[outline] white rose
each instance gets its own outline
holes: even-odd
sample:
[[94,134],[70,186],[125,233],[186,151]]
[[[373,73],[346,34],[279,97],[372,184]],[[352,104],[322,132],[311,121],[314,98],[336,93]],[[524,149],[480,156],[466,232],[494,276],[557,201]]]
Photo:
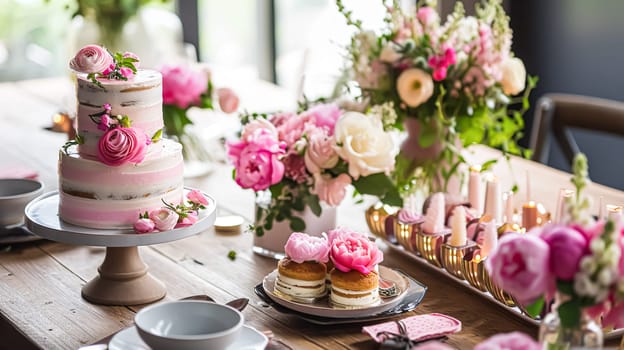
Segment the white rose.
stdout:
[[510,57],[503,62],[501,67],[502,73],[502,78],[501,83],[504,93],[508,95],[515,95],[521,92],[525,88],[526,76],[526,71],[523,62],[518,58],[514,57]]
[[337,146],[336,150],[340,157],[348,163],[348,170],[350,175],[356,180],[361,176],[384,172],[388,173],[393,169],[394,165],[395,157],[398,151],[393,139],[389,133],[384,132],[382,124],[378,119],[370,117],[358,112],[347,112],[339,118],[335,126],[335,138]]
[[424,71],[416,68],[411,68],[402,72],[398,78],[396,85],[397,91],[402,101],[409,107],[416,107],[425,102],[432,96],[434,87],[433,81],[430,75]]
[[397,61],[401,58],[401,54],[397,52],[394,48],[392,43],[387,43],[382,49],[380,53],[379,59],[383,62],[389,63],[393,63]]

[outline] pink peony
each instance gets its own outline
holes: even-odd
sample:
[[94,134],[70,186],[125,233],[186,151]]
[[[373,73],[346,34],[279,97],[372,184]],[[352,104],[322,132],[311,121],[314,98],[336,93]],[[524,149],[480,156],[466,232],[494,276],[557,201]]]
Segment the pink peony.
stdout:
[[176,66],[166,65],[160,68],[162,76],[163,105],[175,105],[180,108],[185,109],[189,107],[200,103],[201,95],[207,91],[208,85],[208,79],[205,73],[197,72],[186,66]]
[[486,266],[494,283],[513,295],[523,304],[531,302],[548,291],[551,280],[551,275],[549,269],[550,257],[548,244],[535,235],[529,234],[508,233],[500,239],[497,249],[486,259]]
[[155,229],[155,222],[148,218],[139,218],[133,225],[134,231],[139,234],[148,233],[153,232]]
[[290,153],[281,160],[284,165],[284,177],[291,179],[299,184],[307,182],[310,176],[306,171],[305,163],[304,158],[296,153]]
[[98,157],[101,162],[107,165],[114,166],[118,166],[127,162],[136,163],[140,163],[144,159],[148,138],[143,131],[131,127],[127,128],[118,127],[107,131],[100,139],[98,143]]
[[161,231],[167,231],[172,229],[176,226],[179,216],[176,212],[168,208],[163,207],[159,209],[153,210],[149,213],[149,218],[154,222],[155,228]]
[[192,202],[198,204],[204,205],[208,205],[208,200],[199,190],[195,189],[190,191],[187,195],[187,199]]
[[329,135],[333,134],[335,124],[338,119],[342,114],[341,109],[337,105],[333,104],[319,104],[301,113],[300,118],[307,122],[312,122],[317,128],[323,128],[327,131]]
[[187,213],[187,216],[183,218],[176,224],[174,228],[181,228],[190,226],[194,224],[198,221],[198,214],[192,211]]
[[317,194],[320,200],[331,206],[337,206],[341,203],[345,196],[347,186],[351,184],[351,177],[344,173],[334,178],[328,175],[322,175],[317,173],[314,177],[314,187],[311,193]]
[[588,243],[583,235],[577,231],[566,226],[556,225],[549,225],[542,228],[540,236],[550,247],[550,261],[549,268],[556,278],[563,280],[572,280],[579,269],[578,266],[582,257],[588,253]]
[[343,272],[347,272],[352,270],[356,270],[363,274],[367,274],[375,270],[376,265],[383,260],[383,254],[373,242],[362,236],[352,235],[333,240],[330,252],[331,259],[334,263],[336,268]]
[[80,73],[100,73],[107,69],[112,64],[114,64],[114,60],[110,53],[103,47],[96,45],[87,45],[81,49],[69,63],[69,67],[73,70]]
[[239,99],[236,93],[232,89],[228,88],[219,88],[216,92],[218,98],[218,102],[220,107],[222,111],[226,113],[230,113],[235,112],[238,108],[239,103]]
[[306,261],[310,261],[326,263],[329,259],[328,255],[329,253],[329,245],[326,237],[315,237],[304,233],[294,232],[290,236],[285,246],[284,245],[285,254],[293,261],[297,263],[302,263]]
[[338,227],[327,232],[328,239],[330,246],[333,245],[333,242],[338,239],[343,239],[350,236],[361,237],[365,238],[367,239],[365,235],[347,228],[339,227]]
[[542,349],[541,345],[526,334],[517,331],[515,332],[497,334],[476,345],[473,350],[538,350]]
[[228,156],[233,163],[235,168],[235,181],[243,188],[251,188],[255,191],[265,190],[270,186],[279,182],[284,177],[284,165],[280,160],[280,156],[285,155],[285,145],[270,135],[262,133],[247,142],[243,141],[232,143],[228,143]]
[[327,132],[322,129],[313,129],[308,132],[308,145],[305,152],[304,157],[306,167],[309,172],[314,174],[319,172],[323,169],[329,169],[335,167],[339,160],[339,157],[334,148],[334,139],[327,134]]
[[245,125],[241,133],[241,140],[247,142],[251,140],[257,136],[257,134],[266,134],[276,139],[277,139],[278,135],[277,130],[273,124],[269,121],[263,118],[259,118],[253,120]]

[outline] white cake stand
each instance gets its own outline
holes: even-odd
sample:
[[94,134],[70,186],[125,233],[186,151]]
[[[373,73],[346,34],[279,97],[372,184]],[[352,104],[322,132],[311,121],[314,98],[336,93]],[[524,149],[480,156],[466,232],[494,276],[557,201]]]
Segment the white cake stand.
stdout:
[[[106,247],[106,254],[103,262],[98,269],[99,275],[87,283],[82,289],[82,297],[95,304],[110,305],[138,305],[152,302],[162,299],[166,294],[166,288],[163,283],[148,273],[148,268],[139,255],[138,246],[170,242],[197,234],[211,227],[216,219],[216,203],[213,198],[205,194],[209,204],[206,209],[200,211],[199,220],[192,226],[161,232],[142,234],[137,234],[132,230],[111,230],[91,229],[66,223],[58,217],[59,193],[56,191],[45,194],[28,204],[25,210],[26,226],[30,231],[44,238],[60,242],[79,245],[102,246]],[[186,188],[185,194],[191,189]]]

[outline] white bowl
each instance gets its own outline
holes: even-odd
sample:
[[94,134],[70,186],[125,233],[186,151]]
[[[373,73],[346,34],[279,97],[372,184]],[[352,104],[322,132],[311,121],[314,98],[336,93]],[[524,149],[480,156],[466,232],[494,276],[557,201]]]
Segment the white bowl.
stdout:
[[243,314],[230,306],[203,301],[184,300],[159,303],[146,307],[138,312],[135,317],[135,323],[139,334],[145,343],[155,350],[162,349],[195,350],[214,349],[223,349],[235,341],[241,331],[244,321]]
[[9,226],[19,224],[24,220],[24,210],[27,204],[43,192],[43,183],[36,180],[26,179],[0,179],[0,226]]

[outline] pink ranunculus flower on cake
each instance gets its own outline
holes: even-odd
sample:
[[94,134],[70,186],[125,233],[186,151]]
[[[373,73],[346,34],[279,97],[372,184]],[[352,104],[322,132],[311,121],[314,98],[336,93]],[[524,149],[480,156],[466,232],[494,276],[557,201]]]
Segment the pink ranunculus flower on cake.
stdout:
[[494,283],[517,298],[522,304],[531,302],[548,291],[551,278],[551,273],[549,268],[550,258],[549,245],[540,238],[531,234],[508,233],[502,237],[496,250],[486,259],[486,266]]
[[138,163],[142,162],[145,156],[146,146],[148,142],[148,138],[142,130],[134,128],[117,127],[107,131],[100,139],[98,143],[98,159],[104,164],[112,166],[118,166],[127,162],[134,163]]
[[559,225],[549,225],[542,228],[540,236],[550,247],[550,260],[549,267],[555,277],[564,280],[572,280],[575,274],[578,270],[580,260],[585,255],[589,253],[588,248],[588,243],[582,234],[570,227]]
[[140,234],[153,232],[155,229],[155,225],[154,221],[148,218],[139,218],[133,225],[133,227],[135,232]]
[[70,68],[75,71],[81,73],[100,73],[106,70],[110,66],[114,64],[114,60],[110,53],[103,47],[96,45],[87,45],[81,49],[69,63]]
[[231,113],[235,112],[238,108],[239,104],[239,98],[233,90],[229,88],[219,88],[216,92],[218,98],[218,102],[220,107],[223,112],[227,113]]
[[235,170],[235,181],[243,188],[250,188],[256,191],[266,190],[269,186],[280,182],[284,175],[284,165],[279,158],[285,154],[285,145],[269,135],[261,133],[247,142],[243,141],[228,144],[228,155],[234,164]]
[[190,106],[199,104],[201,95],[208,90],[208,79],[206,75],[199,72],[195,71],[189,67],[180,65],[174,66],[170,65],[166,65],[160,68],[163,81],[163,104],[170,105],[175,105],[180,108],[184,109]]
[[511,332],[507,333],[497,334],[476,345],[473,350],[538,350],[542,349],[541,345],[526,334],[519,332]]
[[187,195],[187,199],[192,202],[198,204],[204,205],[208,205],[208,201],[206,197],[198,190],[196,189],[192,189]]
[[284,245],[285,254],[293,261],[297,263],[302,263],[306,261],[310,261],[326,263],[329,259],[328,255],[329,253],[329,245],[326,237],[317,237],[311,236],[305,233],[294,232],[290,236],[285,246]]
[[346,187],[351,184],[351,178],[346,174],[341,174],[334,178],[328,175],[322,175],[317,173],[314,177],[314,187],[312,192],[318,195],[320,200],[331,206],[338,206],[344,198],[346,194]]
[[383,254],[373,242],[362,236],[351,235],[334,240],[330,250],[330,257],[336,268],[344,273],[352,270],[356,270],[363,274],[367,274],[375,270],[375,268],[383,259]]
[[167,231],[173,229],[176,225],[180,216],[174,211],[168,208],[163,207],[158,209],[152,210],[149,214],[149,218],[154,222],[155,228],[161,231]]

